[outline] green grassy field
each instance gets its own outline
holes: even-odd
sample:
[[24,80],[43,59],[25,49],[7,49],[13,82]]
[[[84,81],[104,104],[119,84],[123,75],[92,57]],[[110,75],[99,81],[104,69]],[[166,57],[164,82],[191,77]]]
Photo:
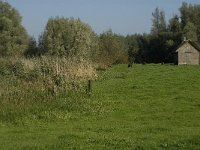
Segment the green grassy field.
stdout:
[[[26,149],[30,150],[41,149],[57,150],[72,149],[129,149],[143,150],[154,149],[168,149],[173,150],[177,149],[184,150],[196,150],[200,149],[200,66],[185,66],[155,65],[151,65],[134,65],[133,68],[129,68],[125,65],[117,65],[104,72],[99,72],[101,79],[97,81],[93,82],[93,93],[90,98],[85,97],[80,103],[80,107],[84,107],[83,109],[75,107],[72,111],[65,111],[65,109],[58,110],[54,110],[49,114],[51,119],[46,120],[41,118],[31,119],[30,114],[23,116],[22,121],[15,124],[6,122],[1,119],[0,126],[0,150],[14,149],[17,150]],[[50,111],[42,112],[47,115]],[[57,101],[66,101],[63,98]]]

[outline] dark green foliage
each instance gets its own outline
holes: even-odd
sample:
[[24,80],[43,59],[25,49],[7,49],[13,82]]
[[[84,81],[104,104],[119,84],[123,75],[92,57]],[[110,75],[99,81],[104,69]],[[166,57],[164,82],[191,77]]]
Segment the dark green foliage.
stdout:
[[193,23],[189,22],[188,22],[183,29],[183,36],[187,38],[188,39],[192,40],[194,42],[198,42],[197,32],[197,28],[196,27]]
[[33,57],[40,56],[42,53],[40,49],[38,48],[37,43],[34,37],[30,37],[29,40],[28,47],[24,54],[26,57]]
[[126,38],[127,43],[128,55],[129,66],[133,66],[132,65],[135,61],[137,58],[136,58],[138,54],[139,48],[138,43],[136,38],[138,37],[136,35],[130,36],[128,35]]
[[22,55],[25,50],[27,46],[27,39],[28,37],[26,31],[22,25],[21,24],[21,17],[16,9],[12,8],[11,5],[6,2],[0,1],[0,56],[11,56]]
[[180,24],[178,16],[176,15],[171,19],[169,21],[168,27],[167,27],[165,19],[165,13],[157,8],[156,8],[154,14],[153,12],[153,17],[152,22],[153,20],[152,29],[152,33],[149,37],[149,44],[147,54],[146,52],[147,58],[146,62],[161,63],[172,63],[176,62],[174,60],[175,51],[178,46],[181,42],[182,38],[182,33]]
[[169,63],[173,63],[173,54],[175,54],[175,51],[179,44],[180,44],[181,40],[181,34],[179,33],[175,34],[168,32],[165,32],[161,33],[156,36],[152,35],[150,38],[149,46],[149,50],[147,56],[149,57],[149,61],[146,62],[163,63],[161,62]]
[[15,75],[13,76],[18,76],[22,75],[24,71],[23,66],[20,62],[12,62],[8,60],[2,59],[0,59],[0,65],[1,63],[0,68],[0,76],[10,76]]
[[141,35],[132,35],[133,39],[129,38],[132,36],[127,36],[127,40],[131,40],[133,45],[135,45],[133,48],[132,55],[134,55],[135,61],[137,63],[174,63],[175,61],[174,62],[175,51],[178,46],[181,42],[182,38],[182,34],[179,32],[163,32],[156,35],[155,34],[149,35],[145,34]]
[[152,13],[153,18],[152,19],[152,24],[153,22],[151,32],[153,34],[158,34],[162,32],[165,32],[166,30],[166,24],[165,15],[164,11],[161,11],[158,7],[154,10],[156,11]]
[[181,23],[180,23],[178,15],[174,15],[169,21],[168,27],[168,31],[174,33],[180,33],[181,31]]
[[[194,5],[186,3],[187,2],[183,2],[183,3],[180,9],[181,17],[180,15],[181,19],[181,24],[183,31],[185,27],[188,28],[185,26],[192,26],[191,30],[192,34],[192,37],[187,37],[189,38],[193,38],[195,34],[197,34],[198,43],[200,40],[200,16],[199,18],[200,14],[200,5],[198,4],[194,4]],[[195,31],[196,33],[194,33]]]

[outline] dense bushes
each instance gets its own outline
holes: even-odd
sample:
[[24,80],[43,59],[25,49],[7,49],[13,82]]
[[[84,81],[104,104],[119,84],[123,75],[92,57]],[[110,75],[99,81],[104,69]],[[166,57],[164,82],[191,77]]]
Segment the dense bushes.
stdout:
[[3,76],[7,76],[11,75],[20,76],[20,74],[24,72],[22,64],[19,62],[15,62],[4,59],[0,59],[0,65],[1,63],[0,68],[0,75]]
[[11,5],[6,2],[4,2],[0,0],[0,57],[5,56],[18,56],[22,55],[27,47],[28,40],[28,36],[25,29],[21,24],[21,17],[19,13],[16,9],[12,8]]
[[97,38],[96,34],[93,32],[90,26],[84,23],[79,19],[75,19],[71,18],[70,19],[66,18],[62,18],[56,17],[58,18],[50,18],[47,24],[44,32],[41,37],[40,42],[40,48],[42,52],[48,55],[59,56],[72,57],[88,59],[91,59],[95,54],[98,49],[98,45]]
[[98,55],[97,59],[97,63],[102,64],[103,64],[106,66],[108,66],[114,64],[127,63],[128,59],[127,49],[126,47],[125,38],[122,36],[118,35],[114,33],[110,30],[106,32],[105,32],[99,36],[99,44],[100,46]]

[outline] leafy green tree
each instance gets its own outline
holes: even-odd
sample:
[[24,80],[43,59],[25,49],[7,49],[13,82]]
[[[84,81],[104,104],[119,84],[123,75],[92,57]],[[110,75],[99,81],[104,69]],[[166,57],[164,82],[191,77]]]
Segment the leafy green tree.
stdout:
[[167,38],[165,44],[164,42],[164,47],[166,51],[165,62],[171,63],[175,63],[177,60],[176,52],[175,51],[178,46],[182,41],[182,32],[180,18],[178,15],[174,15],[170,20],[169,18],[169,21],[167,33]]
[[162,32],[165,32],[166,30],[166,24],[165,15],[164,11],[161,10],[157,7],[153,13],[152,14],[153,18],[152,19],[152,24],[153,22],[151,32],[153,34],[158,34]]
[[25,52],[25,56],[28,57],[35,57],[41,55],[40,51],[38,50],[40,50],[37,45],[36,39],[34,37],[30,37],[29,40],[28,47],[26,51]]
[[123,63],[127,62],[127,52],[125,50],[125,41],[124,37],[121,36],[113,33],[112,30],[108,30],[100,35],[99,40],[100,38],[100,48],[99,59],[103,60],[105,62],[103,63],[110,64]]
[[188,17],[188,4],[185,2],[183,2],[181,7],[179,9],[181,17],[181,28],[183,29],[186,24],[187,23],[189,18]]
[[128,55],[129,66],[133,66],[131,65],[136,61],[139,50],[138,42],[137,39],[137,35],[131,35],[133,36],[128,35],[126,38],[127,43]]
[[167,55],[166,42],[168,39],[169,41],[168,36],[169,38],[168,34],[164,11],[163,11],[158,8],[156,8],[154,12],[152,14],[153,18],[152,19],[152,25],[151,34],[149,37],[149,42],[148,49],[146,53],[147,62],[156,63],[160,63],[165,62],[165,59]]
[[10,4],[1,0],[0,1],[0,56],[11,56],[22,55],[25,50],[27,47],[28,37],[27,33],[25,29],[21,24],[21,21],[22,19],[19,13],[16,9],[12,8]]
[[[195,41],[196,39],[194,31],[195,32],[196,32],[198,42],[200,42],[200,16],[199,18],[200,14],[200,5],[198,4],[194,4],[194,5],[186,3],[187,2],[183,2],[183,3],[180,9],[178,10],[180,10],[181,18],[181,24],[182,30],[186,30],[190,28],[186,27],[186,26],[190,26],[192,27],[190,31],[194,33],[190,33],[192,37],[192,39],[193,37]],[[185,32],[187,31],[183,31]],[[185,34],[187,33],[183,33]]]
[[39,45],[42,50],[42,52],[48,54],[48,55],[59,56],[75,57],[84,58],[93,58],[98,48],[98,42],[96,34],[93,31],[89,25],[84,23],[79,19],[69,18],[71,19],[65,18],[61,18],[57,17],[55,18],[50,18],[47,23],[44,33],[42,34],[40,38]]
[[182,33],[181,24],[179,20],[179,17],[176,15],[170,19],[168,25],[166,24],[165,17],[165,13],[161,10],[158,8],[156,8],[154,12],[152,14],[153,17],[152,22],[152,28],[151,33],[149,37],[149,41],[145,54],[147,62],[156,63],[160,63],[164,62],[171,63],[173,62],[173,57],[175,48],[180,44],[180,41],[182,37]]
[[180,33],[181,31],[181,23],[180,23],[178,15],[176,15],[172,17],[169,21],[168,27],[168,31],[174,33]]
[[195,25],[193,23],[189,22],[188,22],[184,28],[183,31],[183,36],[187,38],[188,39],[193,40],[191,41],[197,42],[198,40],[197,33],[197,29]]

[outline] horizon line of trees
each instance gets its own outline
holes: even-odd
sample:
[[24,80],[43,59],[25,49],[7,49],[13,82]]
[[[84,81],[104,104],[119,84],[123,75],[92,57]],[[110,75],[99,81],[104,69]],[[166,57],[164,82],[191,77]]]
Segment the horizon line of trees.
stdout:
[[79,19],[59,17],[51,17],[48,21],[44,30],[41,34],[37,43],[35,38],[28,35],[25,28],[21,25],[22,18],[17,10],[14,8],[7,2],[0,0],[0,57],[19,56],[24,56],[30,58],[44,55],[62,57],[75,57],[81,59],[85,59],[108,65],[123,63],[160,63],[164,62],[173,64],[175,51],[178,46],[184,37],[188,38],[195,42],[200,42],[200,5],[194,4],[194,5],[183,2],[179,10],[181,16],[175,15],[167,21],[165,18],[165,12],[157,7],[152,14],[152,26],[150,34],[136,34],[124,36],[119,34],[116,34],[109,30],[98,35],[94,32],[90,26]]

